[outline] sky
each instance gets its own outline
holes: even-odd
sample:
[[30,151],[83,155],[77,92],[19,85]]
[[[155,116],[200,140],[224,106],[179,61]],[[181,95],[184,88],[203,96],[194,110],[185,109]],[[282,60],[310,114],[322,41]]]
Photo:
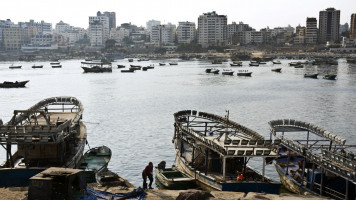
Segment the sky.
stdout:
[[38,22],[42,20],[46,22],[52,23],[52,27],[55,28],[55,24],[62,20],[64,22],[77,27],[88,28],[88,16],[96,16],[97,11],[105,12],[103,11],[116,12],[116,21],[118,26],[122,23],[126,23],[130,22],[138,26],[146,26],[146,22],[151,19],[158,20],[163,24],[170,22],[177,25],[179,21],[189,21],[197,23],[198,16],[208,12],[215,11],[220,15],[226,15],[228,20],[228,24],[235,22],[244,22],[257,30],[269,26],[270,28],[279,27],[284,27],[290,25],[294,27],[300,25],[305,27],[306,17],[314,17],[319,18],[319,11],[332,7],[341,11],[340,24],[350,23],[351,14],[356,12],[356,0],[219,0],[157,0],[62,0],[58,1],[48,0],[2,0],[0,12],[0,20],[10,19],[15,23],[28,21],[32,19]]

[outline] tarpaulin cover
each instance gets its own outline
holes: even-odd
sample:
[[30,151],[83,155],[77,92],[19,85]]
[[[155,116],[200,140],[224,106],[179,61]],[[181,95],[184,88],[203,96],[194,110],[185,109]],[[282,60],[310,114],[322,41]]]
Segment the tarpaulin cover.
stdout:
[[[84,196],[81,198],[76,199],[79,200],[106,200],[110,199],[115,200],[125,197],[129,197],[124,199],[131,200],[143,200],[145,199],[145,195],[144,191],[135,189],[132,192],[128,193],[111,193],[102,191],[98,191],[88,188],[87,188],[84,193]],[[132,194],[132,198],[127,196],[131,196]]]

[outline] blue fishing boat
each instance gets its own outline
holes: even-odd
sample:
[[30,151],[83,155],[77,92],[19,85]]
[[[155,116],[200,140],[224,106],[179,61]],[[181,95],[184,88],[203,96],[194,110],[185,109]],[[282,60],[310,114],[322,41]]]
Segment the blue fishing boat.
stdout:
[[334,134],[310,123],[291,119],[282,119],[269,122],[271,129],[271,138],[272,136],[281,141],[280,145],[279,158],[273,161],[282,183],[286,188],[292,192],[299,194],[311,194],[323,196],[335,199],[341,199],[354,200],[356,195],[356,172],[355,145],[346,145],[346,140],[341,137]]
[[[248,192],[263,192],[277,194],[281,184],[272,180],[265,176],[265,169],[266,161],[278,157],[278,145],[270,140],[265,140],[263,136],[254,131],[235,122],[229,120],[229,116],[228,111],[226,117],[221,117],[213,114],[191,110],[183,110],[174,114],[175,124],[174,122],[175,132],[173,139],[176,152],[176,158],[177,168],[196,181],[199,187],[208,190]],[[251,159],[254,160],[262,160],[262,174],[247,165]]]

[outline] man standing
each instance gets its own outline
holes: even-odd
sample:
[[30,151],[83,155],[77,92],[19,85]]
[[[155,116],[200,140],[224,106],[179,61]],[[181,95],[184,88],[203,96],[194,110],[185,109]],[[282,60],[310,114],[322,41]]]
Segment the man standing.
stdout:
[[150,181],[149,185],[149,189],[154,189],[150,186],[152,186],[153,178],[153,164],[154,163],[150,162],[149,163],[145,168],[142,173],[143,183],[143,189],[147,189],[147,177],[148,177]]

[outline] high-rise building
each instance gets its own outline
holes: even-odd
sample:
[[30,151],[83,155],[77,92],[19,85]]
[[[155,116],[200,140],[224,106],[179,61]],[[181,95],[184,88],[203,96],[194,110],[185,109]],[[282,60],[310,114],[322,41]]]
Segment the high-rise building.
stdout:
[[154,19],[150,20],[147,22],[146,23],[146,28],[148,32],[151,32],[152,27],[154,26],[161,25],[161,22],[156,20],[152,20]]
[[336,42],[339,41],[339,35],[340,15],[340,10],[336,10],[335,8],[326,8],[328,9],[319,12],[319,40],[321,43],[325,43],[328,41],[332,41]]
[[89,19],[89,25],[91,22],[95,22],[97,23],[93,23],[96,24],[98,23],[96,22],[101,22],[103,26],[103,37],[102,35],[104,42],[109,39],[110,35],[109,21],[109,17],[101,15],[102,16],[90,16]]
[[356,38],[356,13],[354,13],[351,15],[350,30],[350,40],[355,40]]
[[294,39],[294,44],[298,44],[300,45],[305,43],[306,27],[303,27],[299,25],[299,26],[296,27],[296,35]]
[[155,43],[160,46],[162,45],[169,44],[173,44],[175,40],[176,25],[174,25],[170,23],[167,23],[169,24],[153,26],[151,29],[151,33],[150,38],[151,42]]
[[116,13],[114,12],[108,12],[106,11],[102,13],[99,10],[97,13],[98,18],[100,16],[105,16],[109,18],[109,30],[111,30],[111,28],[116,28]]
[[225,15],[218,15],[214,10],[213,12],[205,13],[204,14],[199,16],[198,21],[198,43],[202,45],[202,47],[215,46],[221,46],[226,45],[227,41],[227,16]]
[[190,22],[186,21],[187,22],[179,22],[179,26],[177,28],[177,37],[178,43],[189,43],[193,41],[195,39],[196,31],[195,23],[194,22]]
[[239,22],[239,24],[235,23],[237,22],[232,22],[232,24],[228,24],[227,27],[227,36],[228,38],[234,34],[235,32],[246,31],[252,31],[252,28],[247,24],[242,23],[244,22]]
[[98,20],[94,20],[90,22],[89,23],[89,32],[88,30],[91,46],[101,47],[103,46],[105,41],[104,38],[104,26],[103,22],[102,22]]
[[305,39],[305,43],[308,44],[316,44],[317,42],[318,37],[317,20],[316,18],[310,18],[308,17],[306,21]]
[[20,27],[24,28],[29,27],[36,27],[37,29],[38,34],[52,34],[52,25],[51,23],[47,23],[42,20],[41,22],[36,22],[33,20],[28,21],[30,22],[20,22],[18,23]]

